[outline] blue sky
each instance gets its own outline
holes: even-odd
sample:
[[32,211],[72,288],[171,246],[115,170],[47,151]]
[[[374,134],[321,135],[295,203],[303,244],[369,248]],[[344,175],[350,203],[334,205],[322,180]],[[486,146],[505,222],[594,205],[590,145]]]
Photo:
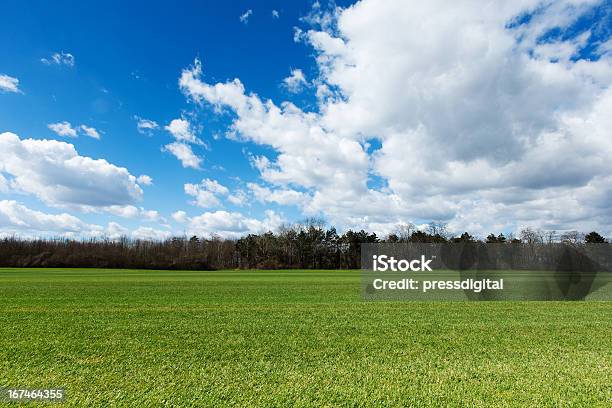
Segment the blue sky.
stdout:
[[[610,65],[610,2],[548,3],[535,2],[480,10],[472,3],[451,7],[437,2],[407,10],[400,2],[365,0],[351,7],[351,2],[315,4],[311,1],[163,2],[5,2],[0,30],[0,75],[4,75],[4,88],[0,95],[0,132],[12,132],[18,139],[8,139],[0,167],[1,234],[86,236],[124,234],[161,237],[180,233],[235,236],[318,215],[341,228],[368,228],[384,233],[403,223],[448,222],[453,230],[471,229],[478,233],[512,231],[525,226],[560,230],[590,228],[611,231],[609,172],[601,156],[609,150],[610,135],[605,117],[612,72]],[[54,163],[50,146],[27,147],[29,160],[42,160],[29,170],[17,151],[27,138],[71,143],[80,157],[106,160],[106,165]],[[170,151],[172,142],[190,150],[201,164],[190,166]],[[140,132],[136,125],[143,120],[155,122],[157,128]],[[166,127],[174,124],[188,126],[188,138]],[[567,167],[577,151],[589,159]],[[100,138],[89,137],[85,129],[95,129]],[[153,182],[129,179],[147,175]]]
[[[169,154],[160,152],[160,147],[172,137],[162,130],[147,137],[138,133],[134,116],[155,120],[162,127],[185,112],[196,114],[193,107],[178,90],[177,76],[198,57],[205,63],[207,79],[218,81],[239,78],[254,92],[279,101],[290,96],[281,83],[293,67],[299,67],[307,73],[315,67],[305,44],[293,42],[294,26],[302,25],[299,20],[309,12],[312,2],[294,2],[272,1],[255,4],[250,1],[220,2],[185,2],[179,7],[168,7],[168,2],[105,2],[82,4],[69,1],[52,3],[9,2],[4,8],[5,22],[0,29],[0,64],[3,73],[18,75],[23,95],[2,95],[0,117],[3,131],[10,131],[26,137],[65,140],[75,145],[81,155],[105,159],[134,173],[151,175],[155,184],[146,190],[146,205],[167,214],[185,206],[184,182],[196,183],[207,176],[228,185],[241,185],[234,178],[247,182],[256,178],[246,153],[266,152],[265,147],[214,139],[213,135],[224,135],[229,118],[220,118],[203,111],[196,112],[202,128],[198,135],[209,146],[195,149],[205,158],[201,170],[185,168]],[[84,137],[63,139],[47,128],[47,124],[61,121],[92,126],[101,133],[101,140]],[[40,61],[58,52],[71,53],[75,58],[74,66],[44,64]],[[34,198],[18,197],[32,208],[40,210],[46,208]],[[312,97],[303,94],[294,99],[305,106],[313,103]],[[254,10],[246,25],[238,18],[249,10]],[[255,203],[246,213],[261,214],[263,209]],[[294,209],[287,208],[282,211],[289,217],[298,215]],[[95,221],[106,218],[88,215]],[[279,13],[278,19],[272,15],[273,9]]]

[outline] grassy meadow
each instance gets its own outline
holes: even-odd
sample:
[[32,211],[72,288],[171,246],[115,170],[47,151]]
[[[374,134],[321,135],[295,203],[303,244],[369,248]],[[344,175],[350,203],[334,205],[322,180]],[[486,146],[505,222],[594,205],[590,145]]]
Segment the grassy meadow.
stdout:
[[74,269],[0,269],[0,386],[37,388],[62,387],[67,391],[63,407],[164,406],[419,406],[513,406],[588,407],[612,405],[612,302],[363,302],[358,271],[232,271],[206,272]]

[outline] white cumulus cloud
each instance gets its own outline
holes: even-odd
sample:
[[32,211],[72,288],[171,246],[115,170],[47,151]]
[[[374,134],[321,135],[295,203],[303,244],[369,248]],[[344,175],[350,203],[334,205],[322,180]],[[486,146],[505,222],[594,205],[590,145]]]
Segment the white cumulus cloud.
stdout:
[[284,205],[300,205],[307,202],[307,195],[301,192],[289,189],[277,189],[273,190],[269,188],[261,186],[255,183],[248,183],[247,185],[250,190],[258,201],[263,202],[272,202]]
[[216,235],[227,238],[237,238],[250,233],[259,233],[277,230],[283,222],[282,217],[270,210],[266,211],[266,215],[264,219],[260,220],[255,218],[251,218],[237,212],[229,212],[221,210],[213,212],[207,212],[188,220],[187,229],[189,235],[207,236]]
[[205,145],[200,139],[196,137],[193,129],[188,120],[182,118],[171,120],[171,122],[164,128],[175,138],[175,142],[165,145],[164,150],[169,152],[179,159],[184,167],[199,169],[202,159],[194,153],[190,144]]
[[236,190],[231,194],[227,197],[227,201],[235,205],[239,206],[243,206],[247,204],[248,202],[248,197],[244,190]]
[[[134,230],[130,230],[115,222],[109,222],[106,227],[99,225],[86,223],[73,215],[66,213],[53,214],[31,209],[23,204],[13,200],[0,200],[0,237],[17,235],[23,237],[33,238],[40,237],[63,237],[75,239],[94,237],[104,237],[112,239],[117,239],[123,236],[139,239],[154,240],[162,240],[172,236],[171,230],[159,229],[147,226],[140,226]],[[155,211],[145,211],[141,207],[140,211],[144,221],[157,221],[163,218]]]
[[175,156],[181,162],[183,167],[190,168],[199,169],[202,159],[194,153],[190,145],[183,143],[178,142],[174,142],[164,146],[163,151],[169,152]]
[[85,223],[75,216],[66,213],[54,214],[50,214],[28,208],[24,205],[12,200],[0,200],[0,235],[18,234],[33,237],[47,235],[61,235],[86,234],[92,231],[101,231],[100,227]]
[[77,126],[73,126],[70,122],[66,121],[61,122],[53,123],[47,125],[48,128],[59,136],[75,138],[78,137],[79,133],[84,134],[89,137],[99,140],[100,138],[100,134],[98,130],[92,127],[84,125]]
[[221,204],[218,196],[224,196],[229,194],[229,189],[219,183],[215,180],[207,179],[203,179],[200,184],[185,184],[184,189],[186,194],[194,197],[192,204],[205,208],[218,206]]
[[98,131],[95,128],[84,125],[81,125],[80,128],[85,134],[86,135],[95,139],[100,139],[100,135]]
[[186,212],[181,210],[179,210],[171,214],[171,218],[175,221],[179,223],[185,223],[188,219]]
[[199,144],[203,144],[203,142],[196,137],[194,132],[190,124],[187,120],[181,118],[172,120],[165,128],[175,138],[177,142]]
[[[612,59],[605,41],[593,50],[597,56],[583,59],[579,55],[591,39],[589,31],[571,33],[572,25],[601,2],[585,1],[463,2],[429,1],[406,7],[403,1],[363,0],[350,7],[325,13],[319,6],[307,20],[315,27],[299,31],[298,38],[314,47],[320,76],[311,82],[317,86],[318,107],[306,112],[290,102],[275,103],[246,90],[240,79],[217,83],[204,82],[199,60],[180,74],[179,85],[184,94],[196,103],[210,105],[215,112],[232,112],[230,131],[238,138],[275,149],[275,160],[260,155],[255,162],[263,180],[281,191],[295,186],[313,192],[304,197],[303,210],[308,214],[322,214],[338,226],[386,228],[402,221],[447,220],[455,230],[473,228],[477,232],[528,224],[557,229],[583,228],[590,224],[612,233],[611,183],[612,165],[611,157]],[[552,29],[567,36],[546,36]]]
[[140,185],[144,185],[149,186],[153,184],[153,180],[150,176],[146,175],[141,175],[137,177],[137,181]]
[[70,122],[65,121],[61,122],[53,123],[47,125],[48,128],[60,136],[76,138],[78,136],[77,129],[72,126]]
[[19,87],[19,79],[4,74],[0,74],[0,92],[5,92],[18,93],[20,92]]
[[9,179],[10,189],[34,195],[49,205],[71,207],[93,210],[100,210],[113,205],[130,205],[143,199],[143,192],[136,179],[126,168],[116,166],[103,159],[96,159],[79,155],[74,146],[68,143],[50,140],[21,139],[14,133],[1,133],[0,138],[0,173]]
[[150,227],[146,227],[140,226],[135,230],[130,233],[131,237],[137,239],[152,241],[161,241],[170,238],[172,235],[171,231],[158,229]]
[[283,84],[289,91],[293,93],[297,93],[301,91],[308,83],[304,74],[301,69],[291,69],[291,75],[283,80]]

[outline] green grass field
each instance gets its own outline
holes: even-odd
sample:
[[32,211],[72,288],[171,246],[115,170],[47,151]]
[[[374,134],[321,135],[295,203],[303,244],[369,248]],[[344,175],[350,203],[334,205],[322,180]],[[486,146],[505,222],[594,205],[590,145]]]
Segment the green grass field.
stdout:
[[612,405],[612,302],[362,302],[359,271],[242,271],[202,272],[101,270],[36,270],[0,269],[0,386],[40,388],[65,387],[67,395],[63,406],[156,406],[516,406],[587,407]]

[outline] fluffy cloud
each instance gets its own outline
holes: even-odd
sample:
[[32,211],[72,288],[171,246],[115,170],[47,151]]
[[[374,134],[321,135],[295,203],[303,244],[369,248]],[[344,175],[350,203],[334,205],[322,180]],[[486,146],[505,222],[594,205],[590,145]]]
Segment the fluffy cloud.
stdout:
[[5,177],[0,173],[0,192],[7,192],[8,190],[8,183]]
[[128,236],[129,234],[129,230],[121,225],[115,222],[109,222],[105,232],[106,232],[106,236],[111,239],[117,239],[124,236]]
[[60,136],[74,138],[78,137],[79,132],[95,139],[100,140],[100,134],[95,128],[84,125],[81,125],[75,128],[69,121],[64,121],[62,122],[52,123],[47,125],[48,128]]
[[11,189],[36,196],[49,205],[78,208],[84,210],[104,210],[106,207],[132,205],[142,199],[143,192],[136,179],[127,169],[112,164],[103,159],[95,159],[79,155],[72,144],[51,140],[21,139],[13,133],[1,133],[0,138],[0,173],[8,178]]
[[[31,209],[22,204],[12,200],[0,200],[0,237],[16,235],[24,237],[54,237],[58,236],[72,238],[102,237],[117,239],[123,236],[130,237],[137,239],[156,240],[167,239],[172,235],[171,231],[141,226],[132,231],[115,222],[111,222],[105,227],[94,224],[89,224],[74,216],[66,213],[51,214]],[[159,214],[155,211],[145,211],[141,209],[144,215],[145,221],[154,221],[160,219]]]
[[227,197],[227,201],[235,205],[242,206],[246,205],[247,203],[248,198],[246,193],[242,190],[237,190]]
[[163,217],[155,210],[147,210],[142,207],[138,207],[131,205],[119,206],[121,205],[114,205],[103,208],[106,212],[123,218],[139,218],[145,221],[164,221]]
[[169,230],[158,229],[151,227],[140,226],[134,230],[130,230],[115,222],[110,222],[107,227],[103,229],[103,230],[92,235],[100,237],[106,237],[112,239],[117,239],[123,237],[151,241],[159,241],[171,238],[172,234]]
[[186,212],[181,210],[174,212],[171,216],[173,220],[179,223],[184,223],[186,222],[188,218]]
[[74,56],[70,53],[66,53],[62,51],[58,53],[59,52],[54,53],[48,58],[42,58],[40,61],[47,65],[64,65],[72,68],[75,64],[75,60]]
[[128,218],[135,218],[139,216],[140,212],[139,208],[135,206],[131,205],[114,205],[105,207],[106,212],[119,217]]
[[101,231],[100,227],[87,224],[76,217],[66,213],[56,214],[49,214],[27,208],[27,207],[15,201],[9,200],[0,200],[0,234],[5,235],[9,235],[13,233],[30,236],[45,235],[67,235],[87,233],[94,231]]
[[304,212],[324,215],[341,226],[386,228],[399,221],[447,220],[455,230],[473,228],[483,231],[527,225],[572,229],[593,222],[607,233],[612,232],[612,213],[606,199],[611,197],[612,151],[610,112],[612,105],[612,58],[604,41],[586,57],[581,56],[591,40],[591,32],[575,30],[574,23],[599,3],[592,1],[536,1],[483,3],[432,1],[408,7],[400,1],[363,0],[353,6],[325,13],[318,9],[306,20],[318,26],[296,35],[315,49],[320,74],[315,82],[319,104],[315,112],[304,111],[289,102],[277,104],[246,91],[240,80],[210,84],[201,80],[202,68],[198,60],[180,75],[179,85],[186,96],[197,103],[210,105],[218,112],[230,111],[235,116],[229,131],[238,138],[273,148],[277,159],[259,157],[254,162],[263,180],[284,190],[294,185],[314,192],[304,197]]
[[[501,221],[547,223],[550,212],[541,212],[548,206],[551,210],[568,195],[577,195],[580,188],[611,172],[602,158],[609,154],[611,146],[604,135],[604,116],[600,113],[610,103],[611,61],[605,58],[572,62],[569,58],[575,56],[584,45],[588,32],[566,41],[538,40],[551,29],[569,27],[590,5],[585,2],[558,3],[548,6],[534,2],[530,5],[514,3],[479,11],[478,5],[447,7],[440,3],[430,2],[409,11],[397,3],[366,1],[339,14],[338,22],[339,36],[320,31],[309,32],[310,42],[321,52],[318,58],[325,82],[339,89],[343,97],[326,103],[323,120],[327,128],[352,134],[378,135],[382,148],[371,156],[374,173],[387,181],[390,191],[413,203],[436,198],[438,208],[449,206],[448,220],[459,229],[470,213],[475,218],[492,210]],[[554,223],[559,227],[573,227],[576,223],[572,216],[556,212]],[[532,21],[513,28],[511,21],[524,12],[533,13]],[[385,33],[375,27],[384,23],[392,32],[401,34],[397,41],[386,41]],[[590,207],[587,197],[580,205]],[[427,41],[414,41],[421,34]],[[540,206],[533,206],[538,199],[543,201]],[[424,19],[429,23],[425,26],[418,23]],[[514,211],[502,211],[510,205]],[[587,213],[596,214],[592,207]]]
[[70,122],[65,121],[61,122],[49,124],[48,123],[47,127],[54,132],[60,136],[76,138],[78,136],[77,129],[72,126]]
[[20,92],[19,87],[19,79],[4,74],[0,74],[0,92],[5,92],[18,93]]
[[144,185],[149,186],[153,184],[153,180],[150,176],[146,175],[141,175],[137,177],[137,181],[140,185]]
[[263,219],[252,218],[238,212],[219,211],[206,212],[200,215],[194,217],[190,217],[183,211],[177,211],[171,215],[173,220],[184,225],[186,234],[208,237],[217,236],[225,238],[238,238],[250,233],[260,233],[268,231],[277,231],[284,222],[284,220],[281,216],[270,210],[266,211]]
[[303,112],[293,104],[286,102],[279,107],[271,101],[262,101],[257,95],[245,93],[244,85],[238,80],[212,85],[203,82],[200,78],[202,70],[200,62],[196,60],[192,68],[184,70],[179,80],[179,86],[188,97],[198,103],[207,102],[217,109],[230,108],[237,116],[230,129],[238,137],[260,144],[270,145],[279,152],[276,162],[260,157],[255,159],[264,180],[279,184],[295,184],[307,187],[322,186],[333,189],[349,185],[360,185],[367,177],[368,158],[359,141],[328,132],[320,124],[320,115]]
[[159,129],[159,125],[155,121],[141,118],[137,116],[134,116],[134,120],[135,118],[137,122],[137,131],[142,134],[147,135],[151,135],[153,130]]
[[98,131],[95,128],[86,126],[87,125],[81,125],[80,128],[85,134],[86,135],[88,136],[99,140],[100,139],[100,135]]
[[272,17],[275,19],[277,19],[281,16],[280,15],[279,11],[278,11],[274,9],[271,13],[272,13]]
[[205,208],[215,207],[221,205],[218,196],[224,196],[229,194],[228,188],[222,185],[215,180],[207,179],[203,179],[200,184],[185,184],[184,187],[185,193],[195,198],[192,204]]
[[158,211],[154,210],[146,210],[143,208],[140,209],[140,214],[142,218],[146,221],[155,222],[162,221],[166,222],[165,221]]
[[152,241],[159,241],[167,239],[171,237],[172,233],[167,230],[162,230],[149,227],[143,227],[141,226],[135,230],[130,233],[131,237],[137,239]]
[[283,83],[287,90],[293,93],[297,93],[301,91],[308,83],[306,79],[304,74],[301,69],[291,69],[291,75],[283,80]]
[[174,142],[169,144],[165,145],[162,151],[167,151],[174,155],[177,159],[181,161],[183,167],[190,168],[199,169],[202,159],[195,154],[190,146],[184,143]]
[[299,205],[304,204],[307,200],[307,195],[301,192],[289,189],[280,189],[272,190],[254,183],[248,183],[248,187],[258,201],[263,202],[272,202],[284,205]]
[[190,123],[186,120],[181,118],[172,120],[169,125],[165,126],[165,129],[175,138],[177,142],[199,144],[203,144],[203,142],[196,137],[191,127]]
[[266,217],[262,220],[247,217],[240,213],[236,212],[221,211],[208,212],[192,218],[188,220],[187,229],[189,235],[207,236],[216,235],[227,238],[235,238],[243,236],[250,233],[258,233],[277,230],[283,222],[282,218],[272,211],[266,211]]
[[176,141],[165,146],[163,150],[168,151],[181,161],[183,167],[189,167],[199,169],[202,159],[193,152],[192,148],[189,144],[203,145],[204,143],[196,137],[191,125],[187,120],[181,118],[172,120],[169,125],[165,126],[165,129],[174,137]]

